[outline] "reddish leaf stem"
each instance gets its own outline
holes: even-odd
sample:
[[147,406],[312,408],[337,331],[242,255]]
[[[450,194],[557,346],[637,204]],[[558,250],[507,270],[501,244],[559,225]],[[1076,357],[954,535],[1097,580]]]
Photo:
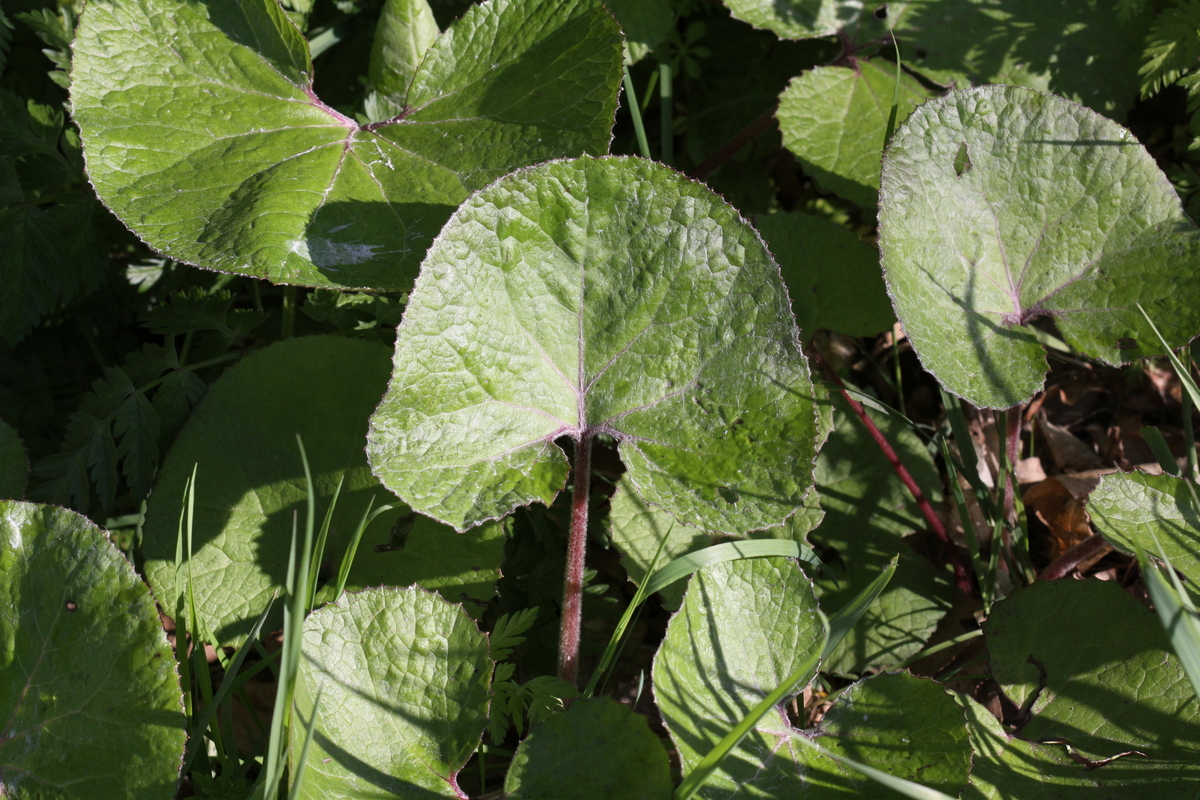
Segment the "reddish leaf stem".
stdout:
[[[1003,511],[1006,521],[1012,524],[1016,524],[1015,493],[1015,471],[1020,454],[1021,436],[1023,421],[1023,405],[1019,404],[999,413],[1006,413],[1006,458],[1008,467],[1003,478],[1004,482]],[[1005,546],[1011,547],[1011,534],[1006,526],[1003,536]]]
[[872,437],[901,480],[910,491],[930,528],[942,543],[953,568],[956,583],[961,590],[969,595],[975,595],[975,591],[961,555],[949,535],[945,527],[920,488],[900,460],[894,449],[858,401],[849,394],[842,380],[814,347],[809,347],[810,351],[818,364],[828,377],[838,388],[843,397]]
[[560,633],[558,673],[559,678],[574,685],[577,680],[581,626],[582,596],[587,535],[591,437],[588,432],[584,431],[575,447],[574,482],[570,528],[564,584]]

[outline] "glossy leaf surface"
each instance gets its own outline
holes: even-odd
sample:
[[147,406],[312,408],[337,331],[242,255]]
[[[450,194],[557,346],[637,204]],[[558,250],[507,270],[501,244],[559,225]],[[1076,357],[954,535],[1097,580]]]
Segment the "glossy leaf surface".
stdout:
[[[239,642],[284,580],[295,514],[303,532],[306,498],[303,466],[295,436],[301,434],[314,477],[319,527],[340,479],[345,477],[325,552],[326,564],[335,575],[353,531],[372,498],[376,507],[396,500],[368,470],[364,450],[368,417],[384,390],[388,368],[387,348],[380,344],[337,337],[308,337],[285,340],[247,358],[216,381],[178,438],[164,464],[147,512],[143,548],[148,576],[164,604],[173,602],[175,550],[183,487],[196,464],[193,582],[198,614],[222,643]],[[503,534],[495,524],[458,538],[433,521],[392,511],[379,516],[366,530],[349,577],[348,588],[419,583],[458,600],[460,592],[484,599],[491,595],[503,549]],[[278,604],[268,625],[277,624],[281,611]]]
[[555,439],[608,433],[616,438],[631,481],[644,498],[686,523],[731,533],[779,525],[801,505],[810,485],[816,435],[812,388],[778,269],[752,229],[711,191],[660,165],[634,158],[586,158],[519,171],[474,196],[456,213],[431,250],[398,333],[394,371],[387,395],[372,419],[369,450],[374,471],[413,508],[462,529],[535,501],[549,503],[563,485],[569,466]]
[[477,746],[487,723],[487,707],[492,668],[486,638],[462,608],[418,587],[403,589],[369,589],[312,613],[305,622],[294,708],[298,725],[291,725],[291,753],[298,753],[318,693],[321,704],[300,797],[345,800],[386,796],[416,800],[437,797],[462,798],[455,777]]
[[102,200],[143,239],[172,258],[217,270],[250,274],[279,283],[408,289],[430,240],[466,194],[516,167],[554,157],[606,151],[620,76],[621,47],[618,26],[597,0],[495,0],[474,7],[433,45],[414,76],[406,98],[412,112],[389,124],[362,126],[322,103],[312,90],[313,70],[306,42],[274,0],[210,0],[182,5],[168,0],[97,1],[84,14],[74,48],[73,108],[84,138],[89,174]]
[[17,800],[52,798],[56,800],[161,800],[175,794],[185,741],[185,719],[174,658],[149,591],[104,532],[78,514],[56,507],[0,500],[0,690],[0,795]]
[[1200,288],[1200,238],[1166,177],[1130,132],[1093,112],[1062,99],[1019,88],[995,86],[955,92],[922,105],[897,132],[885,158],[880,213],[880,240],[885,276],[898,314],[923,364],[950,391],[981,407],[1008,407],[1028,399],[1041,388],[1047,368],[1043,350],[1026,323],[1051,317],[1066,341],[1084,353],[1112,364],[1160,352],[1136,304],[1142,303],[1171,343],[1183,343],[1200,327],[1200,307],[1193,301]]

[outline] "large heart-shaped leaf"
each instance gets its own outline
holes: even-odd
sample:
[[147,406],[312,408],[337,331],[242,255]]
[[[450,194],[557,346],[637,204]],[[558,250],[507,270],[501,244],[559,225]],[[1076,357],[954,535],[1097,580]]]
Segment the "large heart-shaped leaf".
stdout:
[[1105,539],[1121,549],[1133,553],[1139,548],[1150,556],[1166,555],[1171,565],[1192,582],[1200,580],[1200,511],[1195,506],[1186,479],[1165,475],[1150,475],[1139,472],[1107,475],[1101,478],[1099,486],[1088,496],[1087,509],[1091,520]]
[[1154,337],[1135,304],[1145,306],[1170,343],[1183,343],[1200,329],[1200,238],[1166,177],[1127,130],[1093,112],[1062,99],[1021,88],[996,86],[955,92],[921,106],[896,133],[884,161],[880,216],[880,239],[885,275],[897,313],[925,367],[949,390],[982,407],[1008,407],[1026,400],[1041,388],[1047,368],[1043,350],[1026,323],[1051,317],[1066,341],[1087,354],[1113,364],[1158,352]]
[[[806,71],[793,79],[780,97],[777,117],[785,146],[797,156],[807,173],[817,180],[822,187],[862,206],[872,206],[877,202],[881,158],[895,93],[897,76],[894,65],[886,60],[856,61],[851,67],[829,66]],[[897,121],[901,121],[932,94],[910,75],[901,72]]]
[[856,0],[724,0],[735,16],[786,38],[800,39],[838,34],[848,56],[882,47],[885,54],[891,50],[893,34],[900,47],[904,65],[943,85],[1010,84],[1061,94],[1111,116],[1121,115],[1137,97],[1143,44],[1151,14],[1122,18],[1117,4],[1103,0],[931,0],[867,3]]
[[293,770],[319,697],[314,736],[299,797],[345,800],[376,797],[425,798],[439,797],[464,798],[455,778],[476,748],[487,723],[487,708],[492,668],[486,637],[463,610],[416,586],[405,589],[368,589],[315,612],[305,621],[294,705],[296,722],[291,726]]
[[372,419],[369,450],[375,473],[415,509],[462,529],[534,501],[549,503],[566,479],[567,461],[555,438],[614,435],[631,480],[643,497],[690,525],[736,533],[778,525],[801,505],[810,485],[816,433],[812,388],[779,272],[754,231],[711,191],[660,165],[634,158],[582,159],[544,165],[511,175],[472,197],[452,218],[427,257],[397,337],[394,374],[387,394]]
[[[306,337],[283,341],[245,359],[215,382],[168,454],[149,504],[143,542],[147,574],[164,606],[173,607],[176,542],[184,484],[196,465],[194,544],[190,573],[200,621],[223,643],[241,641],[272,596],[283,587],[295,514],[305,515],[306,482],[295,435],[301,434],[313,475],[318,515],[323,517],[340,479],[344,478],[325,553],[328,574],[336,575],[353,531],[373,496],[376,507],[396,500],[369,471],[364,452],[368,416],[384,392],[388,370],[388,349],[381,344],[338,337]],[[457,601],[465,596],[487,600],[498,577],[504,539],[500,526],[492,525],[459,537],[433,521],[392,510],[367,527],[350,573],[348,587],[420,583]],[[282,614],[277,605],[271,624]]]
[[[1018,734],[1021,740],[1056,744],[1058,756],[1066,755],[1075,761],[1074,777],[1085,785],[1114,786],[1143,784],[1156,778],[1163,787],[1187,788],[1168,797],[1193,797],[1200,786],[1200,715],[1194,690],[1178,659],[1171,653],[1167,635],[1155,615],[1112,583],[1091,580],[1040,582],[1018,592],[997,605],[983,626],[994,677],[1025,718]],[[980,773],[990,782],[1010,788],[1031,781],[1026,769],[1014,774],[994,763]],[[1004,763],[1030,756],[1029,748],[1016,747],[1011,753],[1002,748],[989,757]],[[1062,765],[1054,768],[1055,780],[1064,778]],[[1054,765],[1057,757],[1032,753]]]
[[495,0],[474,7],[432,46],[407,89],[408,113],[383,124],[361,125],[323,103],[314,95],[308,45],[274,0],[97,0],[86,7],[74,46],[72,106],[84,138],[89,174],[102,200],[143,239],[171,257],[212,269],[250,274],[283,283],[408,289],[426,248],[448,216],[467,194],[513,168],[554,157],[606,151],[620,77],[621,39],[616,23],[597,0]]
[[0,796],[18,799],[163,800],[175,793],[186,736],[181,694],[173,654],[165,636],[150,592],[106,535],[84,517],[60,508],[16,502],[0,502],[0,721]]

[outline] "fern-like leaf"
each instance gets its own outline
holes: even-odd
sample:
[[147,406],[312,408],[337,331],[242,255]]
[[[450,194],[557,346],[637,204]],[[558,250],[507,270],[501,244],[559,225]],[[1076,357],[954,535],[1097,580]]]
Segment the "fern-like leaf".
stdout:
[[1177,5],[1165,8],[1154,20],[1147,37],[1143,64],[1139,71],[1142,78],[1141,95],[1145,98],[1157,93],[1167,86],[1173,84],[1186,74],[1196,69],[1200,60],[1200,0],[1184,0]]

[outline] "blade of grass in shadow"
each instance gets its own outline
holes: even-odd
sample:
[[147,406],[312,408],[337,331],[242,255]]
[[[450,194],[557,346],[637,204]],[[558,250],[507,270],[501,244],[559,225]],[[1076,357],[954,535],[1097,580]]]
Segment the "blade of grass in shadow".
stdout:
[[345,479],[344,472],[339,480],[318,534],[308,575],[308,595],[306,605],[306,611],[311,612],[315,601],[318,575],[321,563],[324,557],[324,553],[332,520]]
[[849,768],[906,797],[916,800],[953,800],[955,799],[939,791],[905,779],[894,776],[882,771],[829,751],[807,737],[803,732],[790,731],[791,737],[805,746]]
[[[634,596],[621,617],[609,641],[598,665],[594,671],[582,695],[585,700],[592,696],[600,679],[607,671],[617,656],[627,630],[633,622],[636,615],[648,594],[647,587],[650,582],[644,579],[637,588]],[[647,569],[647,574],[653,575],[664,546],[674,527],[673,523],[660,540],[658,547]]]
[[1138,547],[1136,553],[1148,594],[1165,628],[1175,652],[1180,659],[1198,697],[1200,697],[1200,617],[1190,596],[1159,546],[1159,555],[1166,567],[1166,572],[1170,579],[1169,583],[1159,566]]
[[862,590],[848,603],[828,619],[828,625],[825,645],[821,655],[822,659],[826,658],[840,643],[887,586],[896,571],[899,556],[894,556],[885,569],[867,586]]
[[896,61],[893,102],[890,110],[886,128],[884,143],[885,148],[890,141],[897,127],[902,71],[900,54],[894,32],[892,32],[892,41],[895,53]]
[[[1194,407],[1200,407],[1200,389],[1192,378],[1189,371],[1184,366],[1141,305],[1136,305],[1158,339],[1177,374],[1184,391],[1190,399],[1191,403]],[[1193,475],[1185,481],[1195,508],[1200,509],[1200,499],[1197,495]],[[1191,420],[1186,418],[1184,428],[1190,428]]]
[[656,572],[645,583],[647,595],[660,591],[680,579],[688,576],[702,568],[716,564],[748,558],[776,556],[790,557],[824,568],[823,564],[811,548],[791,540],[775,539],[755,539],[720,543],[680,556]]
[[967,508],[964,494],[958,480],[958,472],[947,440],[942,439],[942,449],[948,475],[948,482],[953,494],[956,506],[967,543],[972,566],[976,583],[980,590],[980,594],[985,613],[989,613],[994,597],[994,576],[984,565],[974,525]]
[[305,472],[307,491],[307,514],[303,546],[298,549],[298,522],[294,515],[292,542],[290,547],[286,583],[287,603],[284,608],[283,643],[280,659],[275,706],[272,718],[268,749],[261,775],[262,796],[267,800],[276,800],[286,761],[286,741],[292,700],[299,663],[302,628],[309,591],[307,583],[310,570],[314,536],[315,494],[310,467],[301,438],[296,435]]
[[330,602],[336,602],[343,592],[362,537],[367,527],[380,515],[397,507],[390,504],[381,505],[378,509],[371,510],[376,499],[372,496],[351,539],[339,568],[336,590]]
[[[814,651],[795,671],[753,708],[741,722],[737,725],[716,745],[684,779],[674,794],[674,800],[689,800],[705,783],[729,754],[767,713],[801,688],[798,684],[810,675],[820,660],[824,648]],[[824,633],[824,640],[827,645],[829,634],[829,621],[817,611]]]
[[902,669],[918,661],[962,643],[983,635],[982,629],[977,629],[928,647],[897,663],[886,671],[890,672]]
[[627,98],[627,106],[631,115],[641,155],[647,159],[653,159],[645,132],[644,126],[633,83],[628,67],[626,66],[624,70],[623,84]]
[[182,772],[186,775],[202,739],[198,735],[208,727],[218,707],[234,689],[239,670],[247,654],[252,647],[252,642],[258,639],[261,629],[274,602],[274,596],[256,622],[247,640],[239,647],[227,668],[222,682],[210,703],[196,722],[193,735],[186,748]]

